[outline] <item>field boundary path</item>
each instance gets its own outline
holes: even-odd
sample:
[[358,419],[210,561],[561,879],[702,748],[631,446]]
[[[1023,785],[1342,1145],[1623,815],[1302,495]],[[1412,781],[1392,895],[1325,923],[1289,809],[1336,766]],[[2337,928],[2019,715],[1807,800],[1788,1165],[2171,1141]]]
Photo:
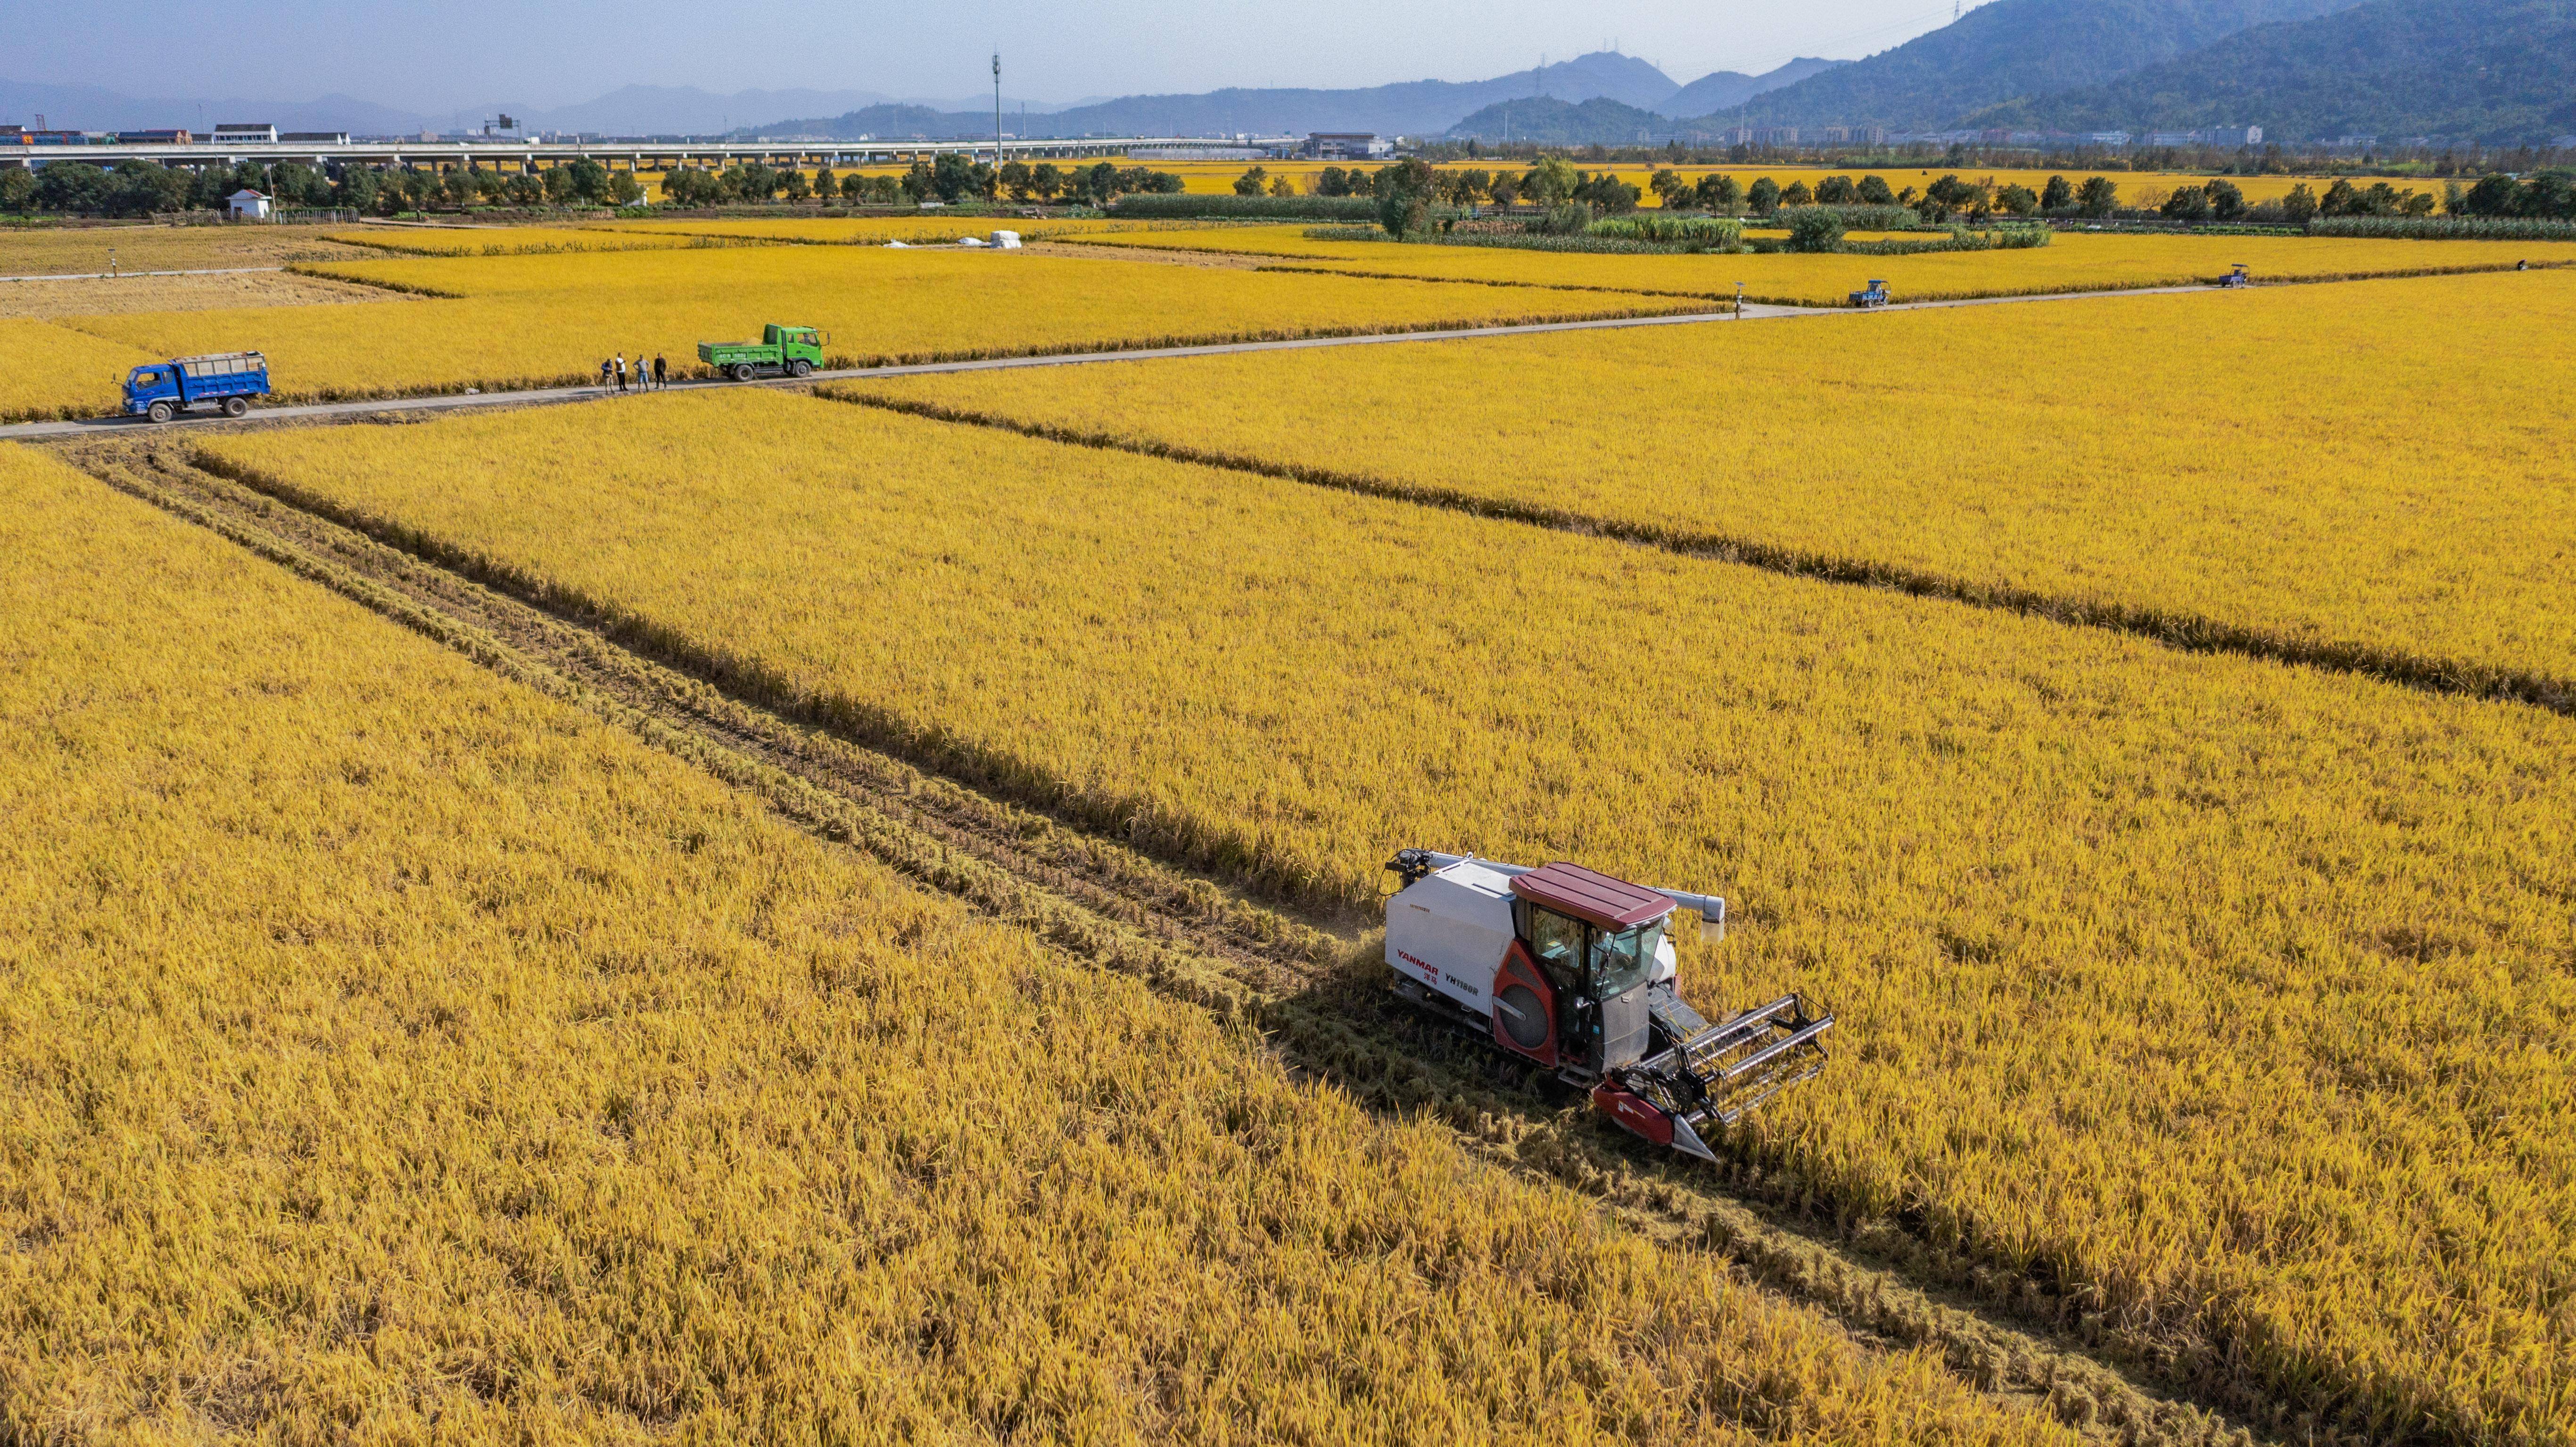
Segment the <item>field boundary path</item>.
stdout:
[[289,269],[285,265],[171,270],[123,270],[99,273],[52,273],[0,276],[0,283],[17,282],[41,282],[87,280],[117,280],[153,277],[229,275],[281,272]]
[[2052,1415],[2095,1442],[2154,1445],[2273,1441],[2203,1405],[2163,1394],[2146,1381],[2172,1361],[2171,1344],[2059,1329],[2080,1319],[2074,1302],[2000,1293],[1980,1301],[1989,1273],[1892,1222],[1834,1223],[1806,1214],[1795,1189],[1740,1161],[1714,1170],[1652,1150],[1603,1122],[1580,1100],[1551,1102],[1524,1088],[1496,1058],[1404,1010],[1383,987],[1383,967],[1351,936],[1264,906],[1216,883],[828,730],[779,701],[744,696],[683,657],[662,657],[594,620],[550,610],[503,576],[481,577],[200,467],[185,440],[163,432],[75,441],[59,453],[106,485],[195,523],[515,680],[573,704],[750,792],[807,832],[863,851],[922,885],[959,898],[1071,954],[1258,1029],[1293,1070],[1332,1082],[1374,1110],[1441,1120],[1472,1159],[1584,1192],[1605,1215],[1674,1253],[1715,1253],[1748,1283],[1818,1310],[1864,1351],[1921,1350],[1973,1387]]

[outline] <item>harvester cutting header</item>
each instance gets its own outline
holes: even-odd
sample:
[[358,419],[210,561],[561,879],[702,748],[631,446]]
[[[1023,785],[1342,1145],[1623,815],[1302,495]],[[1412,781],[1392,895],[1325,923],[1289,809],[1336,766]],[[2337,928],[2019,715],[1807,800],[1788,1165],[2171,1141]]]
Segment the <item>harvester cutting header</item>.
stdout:
[[1386,905],[1386,957],[1395,991],[1410,1002],[1589,1091],[1596,1106],[1636,1135],[1714,1161],[1702,1134],[1712,1125],[1732,1124],[1764,1099],[1821,1071],[1831,1016],[1813,1018],[1795,993],[1712,1024],[1679,998],[1667,922],[1678,907],[1698,913],[1704,940],[1723,938],[1726,902],[1713,896],[1638,886],[1567,862],[1532,868],[1408,847],[1387,864],[1402,884]]

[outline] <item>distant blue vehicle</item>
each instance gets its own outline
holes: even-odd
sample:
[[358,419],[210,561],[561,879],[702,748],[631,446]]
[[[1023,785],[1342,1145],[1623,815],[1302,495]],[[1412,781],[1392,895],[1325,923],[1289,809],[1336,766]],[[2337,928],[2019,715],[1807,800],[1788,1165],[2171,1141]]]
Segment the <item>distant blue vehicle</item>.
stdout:
[[267,395],[271,390],[265,357],[256,351],[175,359],[136,367],[131,372],[124,385],[124,414],[148,417],[155,422],[167,422],[183,411],[218,409],[226,416],[240,417],[249,410],[250,398]]
[[1849,293],[1849,302],[1854,307],[1868,309],[1890,305],[1890,297],[1885,279],[1872,279],[1866,289]]

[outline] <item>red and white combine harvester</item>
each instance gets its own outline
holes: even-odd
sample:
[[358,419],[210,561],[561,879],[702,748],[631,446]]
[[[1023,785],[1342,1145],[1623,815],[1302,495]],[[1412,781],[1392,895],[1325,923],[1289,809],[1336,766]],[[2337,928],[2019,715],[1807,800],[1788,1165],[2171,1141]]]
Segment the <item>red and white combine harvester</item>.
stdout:
[[1817,1074],[1826,1056],[1820,1041],[1833,1017],[1811,1018],[1795,993],[1712,1025],[1678,997],[1668,919],[1678,907],[1698,913],[1703,939],[1722,938],[1726,903],[1712,896],[1641,887],[1562,861],[1532,868],[1409,847],[1388,863],[1403,882],[1386,907],[1386,956],[1397,995],[1590,1093],[1596,1106],[1638,1136],[1713,1161],[1703,1136],[1712,1124],[1730,1124],[1779,1090]]

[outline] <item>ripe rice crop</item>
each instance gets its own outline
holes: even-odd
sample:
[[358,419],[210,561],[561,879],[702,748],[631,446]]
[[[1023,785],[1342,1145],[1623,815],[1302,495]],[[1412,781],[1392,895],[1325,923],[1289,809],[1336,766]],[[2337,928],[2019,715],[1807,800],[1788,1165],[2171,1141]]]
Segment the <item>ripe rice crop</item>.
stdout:
[[1153,233],[1087,238],[1103,245],[1195,249],[1278,256],[1282,265],[1364,275],[1550,284],[1730,297],[1742,281],[1748,301],[1837,307],[1871,278],[1886,278],[1898,302],[2073,291],[2147,288],[2211,282],[2244,261],[2259,281],[2323,280],[2512,268],[2520,259],[2550,266],[2576,262],[2576,244],[2453,242],[2434,247],[2411,241],[2292,237],[2221,237],[2063,233],[2045,248],[1886,257],[1796,254],[1647,256],[1562,256],[1472,247],[1309,238],[1303,225]]
[[695,343],[757,337],[767,321],[822,327],[834,366],[1232,340],[1426,329],[1673,310],[1679,305],[1620,294],[1139,266],[1086,258],[797,246],[379,262],[317,269],[317,274],[440,297],[402,308],[278,308],[65,319],[65,325],[165,356],[253,348],[266,352],[280,395],[292,399],[351,398],[594,381],[601,357],[662,353],[688,373],[696,371]]
[[404,227],[357,228],[323,233],[328,239],[375,251],[426,257],[507,256],[676,248],[723,244],[718,238],[697,239],[645,231],[613,230],[603,227],[484,226],[448,228]]
[[[1667,541],[1736,548],[1781,565],[2127,623],[2189,639],[2344,661],[2466,686],[2526,685],[2576,703],[2576,608],[2564,572],[2576,549],[2576,478],[2563,402],[2563,336],[2576,327],[2576,273],[2392,281],[2330,294],[2292,289],[1488,340],[1418,349],[1167,361],[1057,375],[996,373],[867,382],[865,395],[1178,455],[1227,458],[1484,507],[1522,508]],[[1351,396],[1391,396],[1476,449],[1404,449],[1342,425]],[[2460,428],[2459,398],[2478,398],[2474,446],[2438,443]],[[2112,415],[2154,419],[2151,426],[2105,429]],[[1532,405],[1532,396],[1630,403]]]
[[613,234],[641,234],[821,244],[880,245],[897,239],[911,244],[940,244],[970,236],[983,239],[995,230],[1017,230],[1024,240],[1142,229],[1138,223],[1074,217],[1030,218],[1004,212],[979,215],[946,212],[913,216],[860,216],[746,217],[705,220],[663,219],[601,223],[594,229]]
[[1685,967],[1709,1004],[1802,989],[1841,1014],[1839,1057],[1819,1084],[1781,1100],[1727,1149],[1785,1168],[1840,1211],[1908,1217],[2016,1278],[2058,1285],[2087,1332],[2135,1333],[2206,1390],[2312,1412],[2347,1430],[2541,1442],[2576,1430],[2559,1277],[2576,1246],[2570,897],[2576,886],[2576,721],[2303,670],[1334,492],[769,393],[687,396],[611,430],[568,408],[327,435],[278,431],[208,441],[208,461],[585,607],[737,681],[996,787],[1304,900],[1365,909],[1390,849],[1416,843],[1529,860],[1572,857],[1625,876],[1727,894],[1741,931]]
[[214,225],[0,226],[0,277],[21,275],[106,274],[113,268],[121,273],[157,270],[226,269],[365,257],[364,251],[328,240],[301,226],[257,227]]
[[157,358],[157,354],[41,320],[0,316],[0,403],[0,422],[97,415],[111,410],[121,396],[122,383],[132,367]]
[[[128,275],[111,278],[81,277],[18,281],[0,287],[0,315],[47,319],[118,312],[226,309],[254,305],[321,305],[380,302],[403,299],[380,289],[279,270],[206,274]],[[40,358],[14,357],[16,365],[43,365]]]
[[1056,954],[785,826],[696,770],[22,448],[0,461],[0,963],[0,1437],[42,1442],[1277,1441],[1639,1440],[2073,1443],[2072,1433],[1968,1391],[1918,1357],[1863,1354],[1813,1317],[1730,1282],[1723,1259],[1608,1227],[1589,1201],[1474,1164],[1436,1127],[1372,1119],[1335,1090],[1293,1082],[1255,1037]]

